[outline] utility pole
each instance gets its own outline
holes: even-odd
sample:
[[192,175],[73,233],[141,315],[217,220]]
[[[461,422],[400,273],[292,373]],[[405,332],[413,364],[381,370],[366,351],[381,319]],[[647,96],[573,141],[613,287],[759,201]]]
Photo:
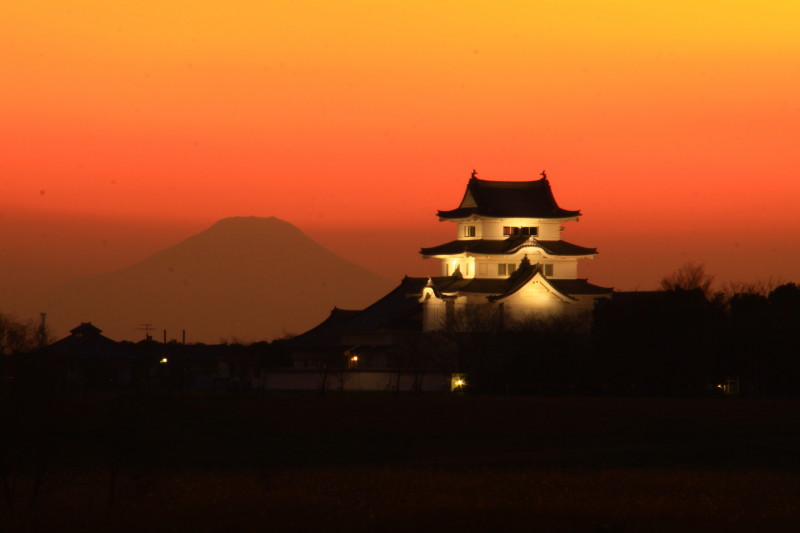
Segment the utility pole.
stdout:
[[152,335],[151,337],[150,332],[153,328],[151,323],[144,323],[139,325],[142,326],[134,329],[138,330],[142,330],[145,331],[146,336],[145,340],[149,341],[152,340]]

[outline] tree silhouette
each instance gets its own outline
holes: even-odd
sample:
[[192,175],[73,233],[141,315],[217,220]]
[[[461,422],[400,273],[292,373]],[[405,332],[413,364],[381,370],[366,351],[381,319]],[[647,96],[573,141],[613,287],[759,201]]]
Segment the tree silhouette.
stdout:
[[22,353],[31,351],[36,348],[39,341],[38,336],[38,329],[33,320],[21,321],[11,315],[0,313],[0,355],[11,355],[17,353]]
[[710,297],[710,290],[714,280],[714,276],[707,273],[703,264],[692,262],[690,261],[681,266],[673,272],[663,277],[660,282],[660,287],[664,290],[700,290],[706,297]]

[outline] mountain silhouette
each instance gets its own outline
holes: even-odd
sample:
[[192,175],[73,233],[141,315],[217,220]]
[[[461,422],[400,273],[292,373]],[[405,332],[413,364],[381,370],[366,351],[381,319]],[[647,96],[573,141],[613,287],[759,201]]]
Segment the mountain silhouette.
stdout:
[[272,340],[288,333],[301,333],[324,319],[333,307],[363,308],[390,290],[394,283],[325,249],[288,222],[272,217],[234,217],[220,220],[208,229],[129,267],[110,273],[83,277],[60,286],[44,295],[40,308],[48,313],[48,322],[57,336],[82,322],[92,321],[113,339],[140,340],[146,332],[136,330],[146,324],[152,324],[152,334],[160,341],[164,329],[169,339],[181,339],[181,330],[186,330],[187,342],[203,342]]

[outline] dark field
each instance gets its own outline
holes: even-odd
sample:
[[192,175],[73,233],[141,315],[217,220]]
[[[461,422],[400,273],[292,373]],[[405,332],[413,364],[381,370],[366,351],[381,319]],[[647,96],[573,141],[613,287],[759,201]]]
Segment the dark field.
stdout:
[[286,395],[197,397],[108,395],[67,397],[52,404],[5,398],[3,459],[9,468],[0,523],[0,531],[131,531],[154,530],[193,531],[643,531],[800,531],[800,400],[550,398],[371,394],[322,397],[299,393]]

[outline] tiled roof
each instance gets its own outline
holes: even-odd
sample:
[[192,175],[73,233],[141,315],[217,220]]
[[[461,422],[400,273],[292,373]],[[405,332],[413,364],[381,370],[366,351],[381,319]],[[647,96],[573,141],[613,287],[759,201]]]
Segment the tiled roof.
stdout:
[[420,253],[425,256],[450,255],[464,253],[494,255],[499,254],[513,254],[526,247],[536,247],[540,248],[550,255],[569,256],[581,256],[598,254],[596,248],[589,248],[580,246],[561,240],[550,241],[533,239],[526,236],[513,236],[506,239],[498,240],[456,240],[437,246],[421,249]]
[[[532,264],[525,256],[516,271],[507,278],[483,278],[463,279],[460,275],[445,277],[433,278],[433,282],[437,289],[446,295],[456,292],[461,293],[476,293],[489,295],[497,299],[514,293],[530,281],[537,272],[541,272],[539,264]],[[567,296],[606,294],[611,294],[614,289],[602,287],[588,283],[587,279],[555,279],[545,278],[555,289]]]
[[559,207],[554,198],[547,178],[531,181],[518,182],[506,181],[493,181],[483,180],[473,177],[469,182],[463,199],[458,208],[447,211],[439,211],[438,216],[443,219],[458,219],[467,217],[473,214],[492,217],[547,218],[567,218],[579,216],[581,211],[565,210]]
[[589,283],[586,278],[582,278],[578,279],[547,279],[556,289],[565,294],[573,295],[585,295],[606,294],[610,294],[613,292],[613,288],[602,287]]
[[337,345],[345,332],[358,332],[384,330],[388,329],[400,331],[421,331],[421,305],[417,299],[427,282],[427,278],[413,278],[405,277],[397,287],[383,297],[364,309],[360,310],[342,310],[335,308],[327,319],[312,329],[291,339],[292,344],[299,346]]
[[[464,279],[459,272],[453,275],[428,278],[415,278],[407,277],[392,291],[365,309],[357,311],[334,309],[329,317],[315,328],[294,338],[292,342],[299,346],[336,345],[346,332],[360,332],[381,330],[406,331],[421,331],[421,305],[419,298],[423,289],[430,281],[437,292],[445,297],[463,293],[482,294],[494,300],[513,294],[527,283],[540,271],[537,265],[532,265],[524,259],[519,267],[509,278],[495,279],[484,278]],[[547,279],[554,288],[567,296],[598,294],[609,294],[613,290],[588,283],[586,279]]]

